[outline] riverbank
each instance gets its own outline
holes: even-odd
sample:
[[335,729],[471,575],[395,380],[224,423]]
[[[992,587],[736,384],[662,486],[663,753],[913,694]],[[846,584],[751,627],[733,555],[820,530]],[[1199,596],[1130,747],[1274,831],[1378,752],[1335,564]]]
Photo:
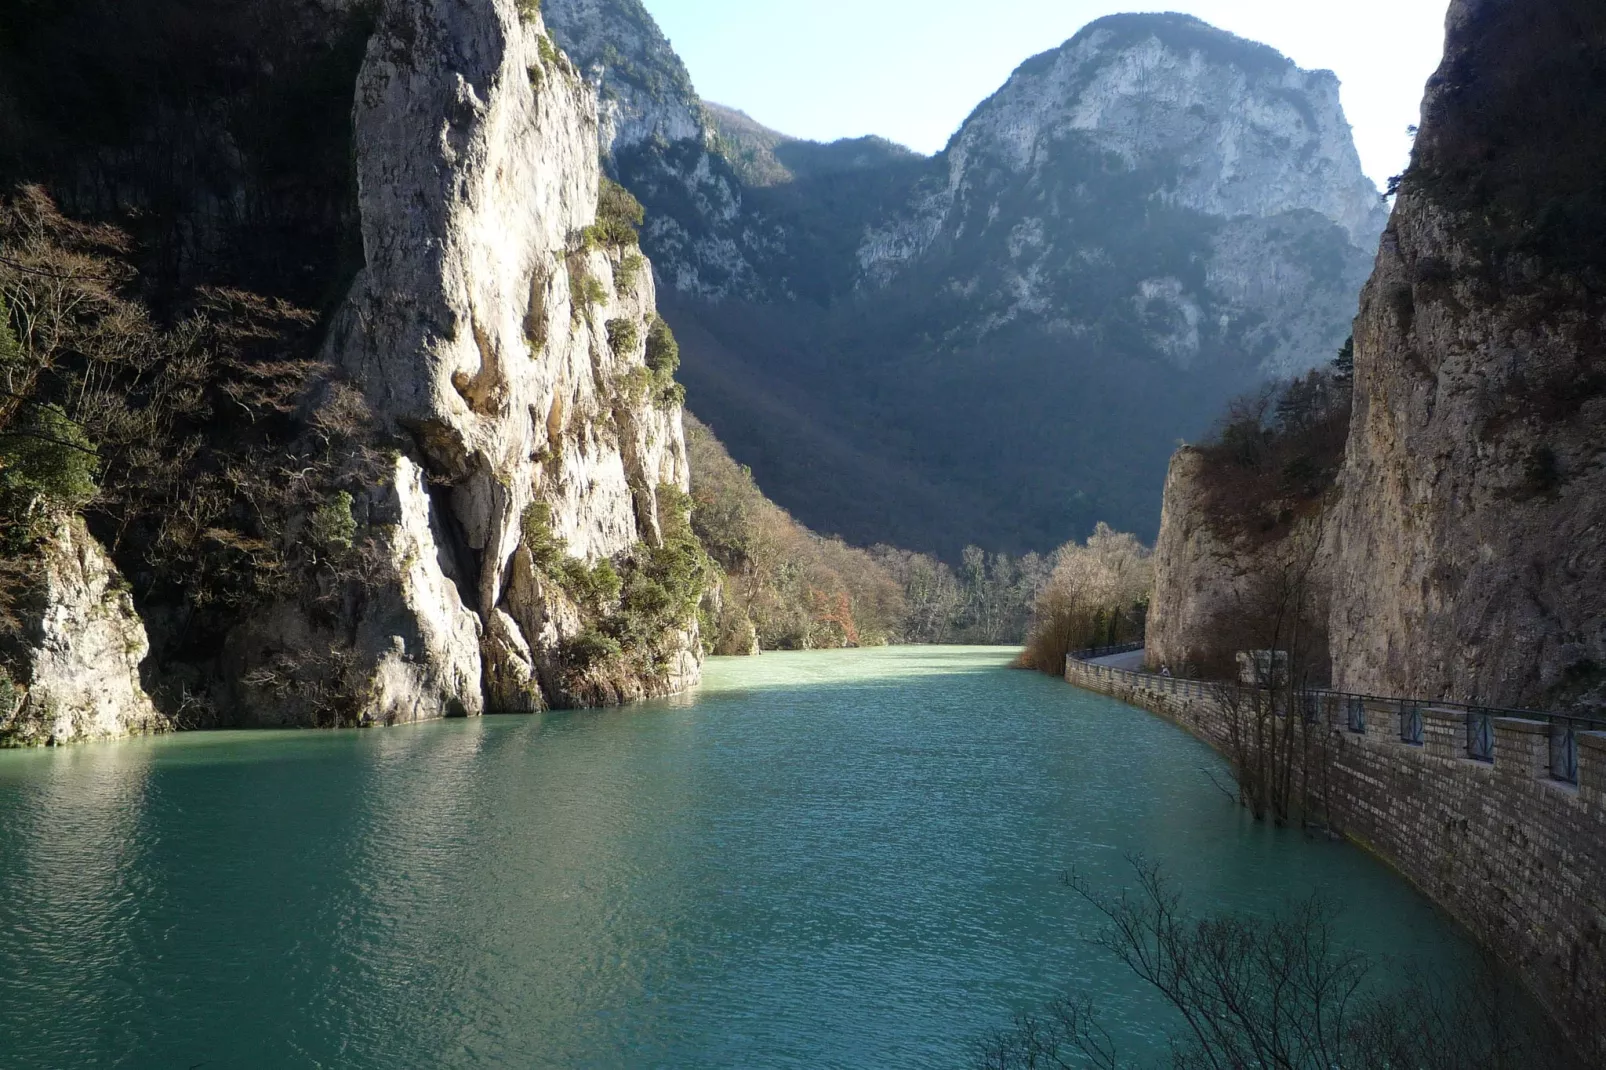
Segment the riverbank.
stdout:
[[[1311,708],[1322,729],[1305,772],[1325,822],[1402,874],[1513,968],[1546,1007],[1581,1041],[1600,1042],[1602,1002],[1606,997],[1606,733],[1579,733],[1576,786],[1551,775],[1549,727],[1526,719],[1492,718],[1491,761],[1473,761],[1468,754],[1467,715],[1447,710],[1420,710],[1420,744],[1402,740],[1400,709],[1390,702],[1367,700],[1357,712],[1325,697]],[[1158,714],[1225,754],[1230,751],[1232,704],[1219,686],[1126,672],[1070,659],[1065,673],[1068,683]]]

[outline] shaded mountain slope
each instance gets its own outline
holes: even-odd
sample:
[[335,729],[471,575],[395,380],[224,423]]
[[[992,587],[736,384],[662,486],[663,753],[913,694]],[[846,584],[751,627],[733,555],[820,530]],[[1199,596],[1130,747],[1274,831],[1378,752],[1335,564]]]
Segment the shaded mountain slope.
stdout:
[[596,46],[610,20],[635,25],[645,14],[633,0],[549,0],[555,31],[599,83],[620,92],[620,111],[696,121],[693,137],[643,136],[641,122],[604,133],[613,171],[649,208],[645,243],[663,276],[667,316],[684,338],[691,401],[777,500],[811,526],[863,542],[886,539],[952,556],[968,540],[1016,551],[1050,548],[1106,519],[1151,537],[1170,445],[1201,433],[1224,401],[1255,382],[1324,364],[1344,341],[1384,218],[1376,190],[1361,172],[1331,73],[1303,71],[1275,51],[1180,15],[1120,16],[1096,21],[1063,46],[1028,61],[968,119],[944,152],[928,159],[876,138],[822,145],[786,137],[729,108],[699,105],[675,75],[673,93],[632,95],[629,72],[674,63],[660,46],[633,59]]

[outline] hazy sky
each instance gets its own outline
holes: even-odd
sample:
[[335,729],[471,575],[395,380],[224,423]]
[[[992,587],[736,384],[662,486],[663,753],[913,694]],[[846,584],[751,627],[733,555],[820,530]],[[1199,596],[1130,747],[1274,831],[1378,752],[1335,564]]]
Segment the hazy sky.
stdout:
[[1446,0],[1180,0],[1154,7],[1123,0],[817,0],[805,4],[768,0],[644,0],[687,65],[702,97],[742,109],[775,130],[817,140],[876,133],[925,152],[937,152],[972,109],[1000,86],[1023,59],[1061,44],[1089,21],[1109,13],[1137,10],[1179,10],[1277,48],[1303,67],[1333,69],[1343,82],[1343,99],[1366,170],[1380,184],[1403,168],[1410,147],[1405,128],[1417,122],[1423,86],[1440,59]]

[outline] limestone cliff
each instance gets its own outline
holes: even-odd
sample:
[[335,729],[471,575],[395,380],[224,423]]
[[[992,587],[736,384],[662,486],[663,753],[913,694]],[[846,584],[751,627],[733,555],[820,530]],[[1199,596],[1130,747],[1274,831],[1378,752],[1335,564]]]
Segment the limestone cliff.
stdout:
[[[0,151],[0,240],[8,252],[0,307],[17,336],[0,331],[8,382],[31,390],[4,411],[58,411],[95,460],[75,501],[129,582],[74,534],[79,579],[56,582],[55,604],[107,603],[138,610],[114,659],[98,612],[67,610],[37,649],[68,652],[32,673],[26,651],[5,657],[34,704],[4,711],[13,737],[65,741],[158,722],[143,691],[180,727],[370,724],[616,702],[677,691],[697,681],[702,657],[697,607],[714,571],[690,532],[676,341],[656,314],[654,273],[637,246],[640,205],[600,176],[596,90],[552,42],[532,5],[508,0],[264,0],[196,17],[184,0],[140,0],[117,9],[79,0],[34,12],[0,40],[0,55],[55,68],[66,91],[56,100],[0,72],[0,128],[25,134]],[[185,80],[142,80],[149,25],[193,30]],[[13,309],[46,307],[37,280],[63,279],[71,331],[42,335]],[[123,125],[96,124],[86,86],[130,78]],[[87,656],[113,677],[100,707],[76,713],[98,678],[78,664]],[[183,42],[156,33],[161,58],[175,59]],[[28,535],[9,522],[10,547]]]
[[1585,0],[1526,6],[1510,0],[1457,0],[1450,8],[1445,61],[1428,86],[1419,140],[1357,320],[1355,415],[1341,501],[1330,522],[1335,586],[1344,596],[1333,608],[1334,668],[1339,687],[1371,693],[1405,693],[1501,704],[1546,704],[1606,700],[1599,688],[1606,675],[1605,471],[1606,367],[1600,337],[1606,318],[1606,194],[1599,168],[1606,128],[1606,8]]
[[1202,495],[1197,485],[1202,459],[1196,450],[1184,447],[1174,456],[1166,479],[1160,529],[1154,552],[1155,590],[1147,620],[1146,661],[1157,670],[1164,667],[1183,677],[1193,676],[1212,659],[1209,648],[1211,623],[1229,608],[1240,589],[1245,570],[1255,562],[1240,560],[1228,541],[1214,531],[1203,515]]
[[18,688],[0,690],[0,745],[56,744],[117,738],[135,733],[167,731],[172,723],[155,709],[140,683],[140,665],[150,649],[146,633],[124,580],[80,519],[63,519],[42,545],[26,597],[13,610],[21,620],[16,630],[19,650],[8,652],[21,668]]
[[382,429],[412,442],[372,501],[385,568],[357,630],[356,655],[369,683],[360,716],[388,721],[617,699],[678,690],[697,680],[701,656],[695,616],[651,637],[644,670],[611,667],[599,682],[563,647],[586,626],[574,595],[533,557],[532,540],[556,540],[560,557],[597,565],[664,542],[661,490],[687,491],[689,480],[678,400],[651,389],[645,349],[655,320],[652,273],[628,242],[610,243],[590,231],[598,216],[597,112],[594,91],[549,40],[538,18],[522,20],[512,0],[390,4],[371,43],[356,90],[355,135],[365,266],[331,332],[328,352],[363,390]]
[[[1601,466],[1606,379],[1600,336],[1606,319],[1606,195],[1597,166],[1606,143],[1606,9],[1570,1],[1536,9],[1503,0],[1459,0],[1450,7],[1444,63],[1428,86],[1420,135],[1355,322],[1353,410],[1344,460],[1323,524],[1320,572],[1333,593],[1329,621],[1334,686],[1346,691],[1547,708],[1606,705],[1606,605],[1599,596],[1605,581],[1606,479]],[[1165,655],[1207,639],[1196,611],[1199,592],[1228,590],[1247,563],[1219,557],[1198,534],[1203,522],[1180,455],[1167,493],[1154,643]]]
[[1247,528],[1222,522],[1207,485],[1218,462],[1196,449],[1185,446],[1174,455],[1166,483],[1161,525],[1154,552],[1154,585],[1145,638],[1147,663],[1156,671],[1163,667],[1182,677],[1229,678],[1236,672],[1236,653],[1275,644],[1281,649],[1297,647],[1302,655],[1296,667],[1303,683],[1326,685],[1329,681],[1324,614],[1328,598],[1322,566],[1323,513],[1315,506],[1292,511],[1283,523],[1267,528]]

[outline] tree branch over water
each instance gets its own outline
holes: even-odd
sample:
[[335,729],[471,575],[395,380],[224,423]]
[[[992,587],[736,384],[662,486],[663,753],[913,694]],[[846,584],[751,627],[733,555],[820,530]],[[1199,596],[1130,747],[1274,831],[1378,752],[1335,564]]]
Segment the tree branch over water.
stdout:
[[[1136,884],[1114,895],[1096,890],[1084,876],[1069,874],[1065,883],[1104,919],[1092,941],[1158,993],[1179,1017],[1165,1065],[1176,1070],[1583,1070],[1583,1064],[1540,1029],[1542,1019],[1490,961],[1472,977],[1448,983],[1407,969],[1403,985],[1384,985],[1379,962],[1344,946],[1335,927],[1336,912],[1317,895],[1267,915],[1224,912],[1195,917],[1157,864],[1132,857]],[[1143,1065],[1122,1059],[1088,998],[1071,994],[983,1042],[973,1065],[979,1070],[1031,1070],[1061,1068],[1116,1070]]]

